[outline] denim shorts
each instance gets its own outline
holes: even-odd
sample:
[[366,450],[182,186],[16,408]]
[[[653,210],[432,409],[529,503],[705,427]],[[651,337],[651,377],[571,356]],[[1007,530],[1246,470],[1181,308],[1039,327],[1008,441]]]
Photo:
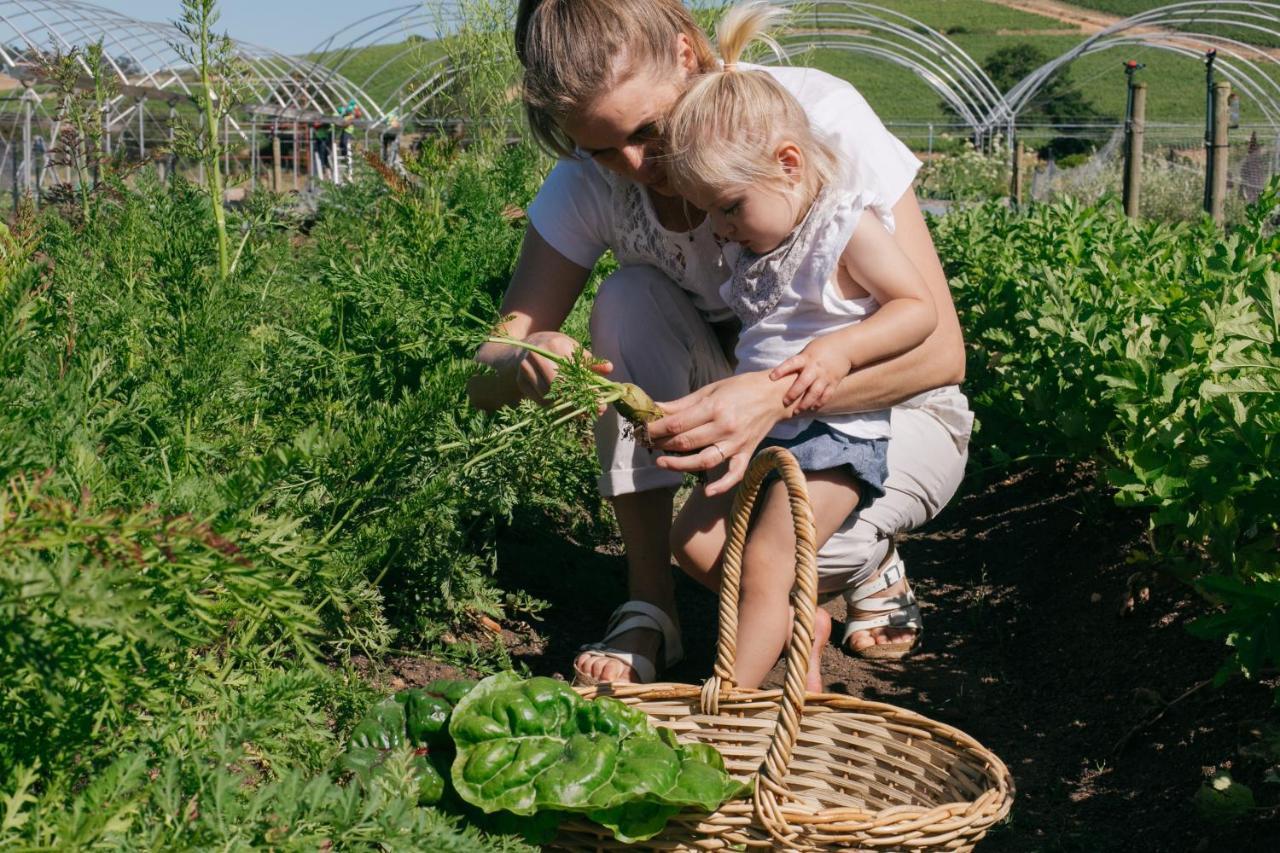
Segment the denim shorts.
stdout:
[[789,450],[804,471],[819,471],[847,467],[849,474],[859,483],[860,499],[857,509],[865,509],[876,499],[885,495],[884,483],[888,476],[887,454],[889,442],[887,438],[869,439],[851,436],[834,429],[822,422],[816,420],[795,437],[784,439],[766,437],[759,448],[775,446]]

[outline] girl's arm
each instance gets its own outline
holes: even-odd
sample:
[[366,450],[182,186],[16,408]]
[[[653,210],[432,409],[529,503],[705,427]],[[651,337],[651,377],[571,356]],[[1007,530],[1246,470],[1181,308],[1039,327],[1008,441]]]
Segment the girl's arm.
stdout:
[[[913,349],[925,341],[936,327],[936,316],[931,295],[921,276],[873,212],[864,211],[841,257],[840,266],[856,284],[877,300],[880,308],[862,323],[817,337],[799,353],[783,362],[769,374],[774,381],[791,374],[795,377],[784,397],[784,405],[798,404],[798,411],[815,411],[828,402],[839,383],[854,370]],[[844,293],[845,298],[852,298],[853,293]]]
[[[707,471],[728,459],[728,471],[715,485],[717,491],[726,491],[739,481],[757,445],[777,421],[792,414],[781,400],[788,383],[769,381],[767,373],[754,372],[732,376],[703,387],[678,401],[661,402],[668,416],[648,426],[650,437],[660,449],[688,455],[659,457],[658,466],[681,471]],[[904,354],[868,366],[844,378],[823,411],[834,414],[888,408],[927,390],[963,382],[965,361],[962,333],[940,260],[913,192],[907,191],[894,206],[895,241],[926,281],[939,320],[936,330],[921,345]]]
[[[515,272],[502,303],[501,315],[508,320],[496,331],[509,337],[524,340],[561,355],[569,356],[580,346],[574,339],[558,332],[585,286],[591,271],[572,262],[549,245],[530,224],[527,231]],[[475,375],[468,383],[468,394],[473,405],[488,411],[517,403],[523,398],[542,399],[557,374],[557,365],[534,353],[506,345],[484,344],[477,352],[475,360],[494,369],[495,373]],[[607,363],[596,366],[600,373],[609,373],[613,367]]]
[[965,377],[965,355],[962,331],[943,269],[924,218],[913,192],[907,192],[893,207],[895,224],[894,240],[924,279],[931,295],[937,317],[937,328],[922,344],[901,355],[883,360],[858,370],[843,380],[822,411],[829,413],[844,413],[887,408],[923,392],[944,386],[960,384]]

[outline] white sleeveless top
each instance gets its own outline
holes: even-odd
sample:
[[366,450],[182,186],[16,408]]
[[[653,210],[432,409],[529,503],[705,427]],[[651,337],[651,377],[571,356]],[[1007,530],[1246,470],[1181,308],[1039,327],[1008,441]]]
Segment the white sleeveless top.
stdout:
[[[737,373],[767,371],[799,352],[816,337],[855,325],[875,312],[880,304],[871,296],[853,299],[843,297],[837,282],[838,263],[864,211],[872,210],[892,233],[893,221],[889,204],[872,195],[834,188],[823,192],[814,202],[804,221],[780,247],[763,256],[743,249],[735,263],[731,278],[721,286],[721,295],[744,323],[736,348]],[[888,409],[849,414],[823,415],[819,420],[832,428],[856,438],[876,439],[890,437],[890,413]],[[797,417],[779,422],[768,436],[783,439],[793,438],[815,421],[813,417]]]

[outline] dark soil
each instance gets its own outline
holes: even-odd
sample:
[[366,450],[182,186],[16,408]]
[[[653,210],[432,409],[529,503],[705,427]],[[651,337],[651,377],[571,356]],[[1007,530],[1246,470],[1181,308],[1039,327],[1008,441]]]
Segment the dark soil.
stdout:
[[[938,520],[901,544],[910,577],[923,606],[926,632],[920,652],[903,663],[870,663],[829,648],[823,657],[828,690],[897,704],[962,729],[1004,759],[1018,787],[1011,817],[991,832],[980,849],[989,851],[1280,850],[1280,785],[1264,780],[1280,763],[1280,713],[1272,707],[1276,678],[1253,684],[1236,678],[1220,689],[1207,684],[1226,655],[1222,646],[1191,637],[1184,626],[1208,607],[1185,586],[1148,576],[1135,576],[1129,555],[1141,552],[1142,517],[1117,510],[1088,471],[1064,468],[1025,471],[989,484],[970,483]],[[512,656],[535,674],[567,674],[577,645],[598,638],[612,608],[625,597],[624,564],[617,554],[559,539],[548,528],[521,525],[502,542],[503,582],[551,602],[535,631],[518,630]],[[716,603],[710,593],[680,579],[681,617],[689,659],[667,675],[668,680],[698,683],[710,672],[715,642]],[[1220,768],[1252,788],[1262,809],[1225,827],[1204,822],[1191,801],[1202,782]],[[393,660],[393,682],[419,683],[457,671],[411,658]],[[843,617],[843,604],[828,605],[837,620]],[[781,666],[773,673],[772,686],[781,682]]]

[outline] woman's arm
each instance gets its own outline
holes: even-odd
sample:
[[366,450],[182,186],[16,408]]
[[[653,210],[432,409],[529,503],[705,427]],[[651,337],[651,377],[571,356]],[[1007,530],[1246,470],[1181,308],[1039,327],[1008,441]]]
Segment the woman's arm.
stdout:
[[[558,331],[585,287],[591,271],[572,262],[549,245],[530,224],[527,231],[516,268],[501,307],[501,314],[506,320],[498,331],[510,337],[531,342],[560,355],[569,355],[579,348],[578,342]],[[546,394],[557,371],[556,365],[544,358],[528,351],[509,346],[487,343],[478,350],[475,361],[493,368],[494,372],[475,375],[468,383],[468,394],[473,405],[485,411],[517,403],[524,398],[540,399]],[[613,368],[606,363],[597,368],[604,374]]]
[[908,191],[893,208],[895,223],[894,241],[919,272],[932,295],[937,322],[935,330],[922,344],[898,356],[858,369],[842,381],[822,410],[829,413],[844,413],[887,408],[923,392],[947,385],[958,384],[964,380],[965,358],[962,333],[943,269],[914,193]]

